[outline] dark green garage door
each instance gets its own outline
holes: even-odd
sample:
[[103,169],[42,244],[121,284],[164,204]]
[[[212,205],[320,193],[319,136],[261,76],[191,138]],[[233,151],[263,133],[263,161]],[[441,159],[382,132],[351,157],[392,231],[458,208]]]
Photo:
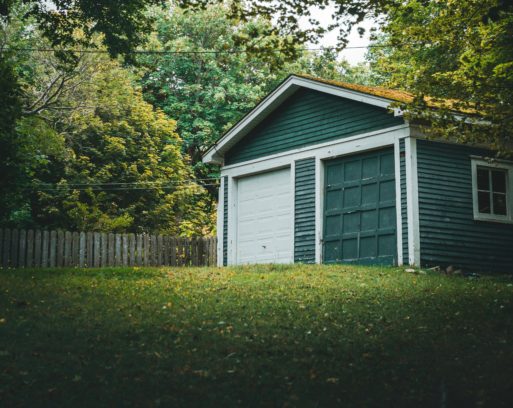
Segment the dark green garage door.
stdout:
[[324,251],[324,263],[345,262],[368,264],[396,264],[396,210],[393,148],[326,161],[325,186]]

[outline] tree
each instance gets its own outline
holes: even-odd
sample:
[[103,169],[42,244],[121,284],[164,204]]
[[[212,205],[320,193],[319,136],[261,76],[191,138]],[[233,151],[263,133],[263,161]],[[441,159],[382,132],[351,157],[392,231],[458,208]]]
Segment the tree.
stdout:
[[[379,70],[387,77],[386,84],[392,87],[400,87],[412,92],[415,96],[414,102],[406,107],[410,119],[429,124],[432,133],[459,141],[489,144],[503,153],[510,153],[513,140],[513,19],[513,3],[502,0],[443,2],[412,0],[388,10],[387,24],[383,28],[388,43],[395,46],[382,53],[374,67]],[[465,120],[454,116],[454,110],[468,114]]]
[[[247,21],[257,16],[274,22],[271,33],[276,36],[287,36],[292,40],[287,44],[291,49],[297,44],[303,44],[307,42],[318,42],[319,36],[338,27],[340,33],[339,38],[340,48],[347,44],[347,34],[366,18],[380,19],[389,6],[400,4],[398,0],[292,0],[285,1],[265,0],[252,1],[233,0],[230,3],[230,16],[238,21]],[[324,9],[328,6],[334,6],[333,23],[328,25],[310,16],[312,6]],[[226,0],[179,0],[180,6],[185,8],[202,9],[208,5],[224,3]],[[308,19],[311,28],[304,28],[299,21],[303,19]]]
[[[334,18],[336,26],[340,27],[339,48],[345,47],[348,31],[366,18],[373,17],[379,22],[386,36],[390,50],[391,59],[382,58],[381,73],[372,80],[379,82],[386,80],[388,85],[406,89],[414,94],[413,103],[404,106],[410,119],[430,124],[431,132],[461,141],[482,142],[505,152],[512,143],[513,121],[512,102],[513,42],[511,38],[513,30],[513,3],[509,0],[466,0],[445,2],[433,0],[292,0],[285,2],[276,2],[272,0],[261,0],[254,2],[235,0],[231,4],[231,16],[237,20],[251,19],[256,15],[276,21],[273,34],[292,36],[289,48],[307,40],[315,42],[320,35],[334,26],[323,27],[321,22],[310,19],[312,29],[301,29],[299,19],[308,17],[311,7],[325,8],[329,5],[335,6]],[[182,0],[181,5],[191,7],[203,7],[207,4],[223,2],[221,0]],[[466,113],[466,120],[455,120],[454,110]],[[437,107],[435,114],[432,109],[433,105]]]
[[[11,132],[12,152],[2,151],[2,164],[9,162],[19,175],[15,190],[6,188],[5,201],[16,199],[15,206],[2,206],[3,213],[0,222],[15,225],[109,231],[156,231],[186,235],[210,233],[212,221],[204,200],[206,192],[196,181],[181,147],[182,142],[175,131],[175,122],[143,100],[141,90],[134,85],[137,77],[106,54],[83,53],[73,62],[64,61],[51,52],[19,52],[8,59],[12,73],[17,73],[16,80],[5,84],[21,91],[14,96],[18,104],[17,115],[8,115],[12,120]],[[46,41],[37,31],[11,20],[11,29],[5,31],[9,44],[16,43],[21,37],[31,48]]]
[[[126,0],[122,1],[102,0],[55,0],[51,2],[44,0],[3,0],[0,5],[0,16],[5,20],[11,18],[21,4],[26,10],[22,17],[25,23],[29,22],[35,25],[46,39],[50,41],[50,46],[56,50],[66,48],[96,46],[100,37],[103,44],[112,56],[123,55],[130,57],[130,52],[145,41],[146,35],[151,29],[152,20],[146,12],[147,7],[161,2],[160,0]],[[69,58],[69,54],[61,54],[61,57]],[[81,36],[76,35],[81,32]]]
[[[212,175],[212,170],[201,163],[201,154],[244,114],[255,106],[258,102],[284,74],[281,68],[288,57],[271,49],[268,42],[276,40],[268,37],[270,25],[266,20],[256,19],[243,23],[234,22],[227,17],[228,11],[226,7],[210,7],[192,14],[171,5],[171,8],[154,10],[157,22],[154,37],[150,44],[156,50],[177,50],[185,53],[153,54],[140,56],[138,61],[146,72],[141,81],[145,98],[151,104],[177,120],[177,129],[184,142],[184,152],[190,156],[197,175],[202,178]],[[244,46],[243,52],[232,52],[242,41]],[[221,51],[216,53],[211,50]]]

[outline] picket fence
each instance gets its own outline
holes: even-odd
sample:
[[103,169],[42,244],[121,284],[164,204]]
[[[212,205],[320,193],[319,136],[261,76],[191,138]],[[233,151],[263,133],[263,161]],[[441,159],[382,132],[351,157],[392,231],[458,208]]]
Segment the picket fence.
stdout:
[[162,235],[119,233],[81,232],[13,229],[0,229],[0,265],[4,268],[74,267],[146,266],[216,266],[217,240],[213,237],[185,238]]

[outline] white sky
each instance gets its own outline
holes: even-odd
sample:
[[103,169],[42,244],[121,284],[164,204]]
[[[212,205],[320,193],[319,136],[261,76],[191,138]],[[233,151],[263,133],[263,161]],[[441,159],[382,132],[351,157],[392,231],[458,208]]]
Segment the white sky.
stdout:
[[[349,42],[348,47],[368,46],[369,42],[370,28],[376,25],[372,20],[366,20],[359,25],[360,26],[366,29],[365,35],[361,38],[355,27],[353,29],[348,38]],[[312,7],[310,13],[311,16],[321,22],[323,26],[332,23],[331,15],[333,14],[334,7],[327,7],[326,9],[322,10],[316,7]],[[364,48],[359,49],[346,49],[342,51],[341,56],[348,60],[350,63],[355,64],[360,62],[364,62],[364,56],[367,50]],[[309,46],[316,48],[321,46],[326,47],[331,47],[336,45],[337,41],[338,30],[336,30],[327,34],[320,40],[319,44]],[[307,28],[310,26],[307,18],[302,18],[299,25],[303,28]]]

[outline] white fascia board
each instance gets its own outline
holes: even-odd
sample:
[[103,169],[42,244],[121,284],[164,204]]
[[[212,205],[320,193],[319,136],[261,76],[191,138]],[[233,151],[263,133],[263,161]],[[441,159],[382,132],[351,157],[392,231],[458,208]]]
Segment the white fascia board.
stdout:
[[235,125],[213,146],[205,153],[202,159],[203,163],[218,164],[223,164],[223,157],[224,151],[234,144],[243,137],[267,116],[278,106],[299,88],[293,84],[294,77],[290,77],[270,94],[261,102],[245,117]]
[[244,118],[234,126],[213,146],[205,153],[202,159],[203,163],[218,164],[223,164],[223,155],[227,150],[240,140],[264,119],[275,109],[290,96],[300,88],[305,88],[360,102],[376,106],[387,109],[394,101],[379,97],[347,89],[301,77],[291,76],[270,94],[252,111]]

